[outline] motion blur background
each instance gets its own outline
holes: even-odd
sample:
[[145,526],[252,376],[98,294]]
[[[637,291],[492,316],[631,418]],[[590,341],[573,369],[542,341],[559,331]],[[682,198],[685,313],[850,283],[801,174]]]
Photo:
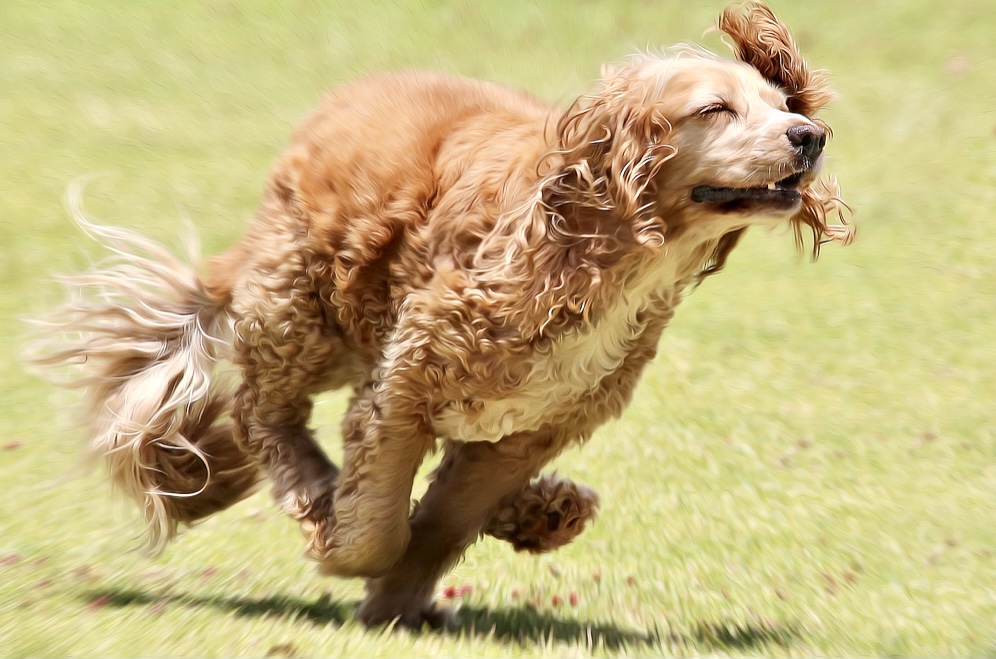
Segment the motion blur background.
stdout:
[[[137,514],[115,505],[102,479],[79,461],[84,438],[74,422],[70,400],[26,374],[18,358],[26,316],[39,314],[61,297],[50,277],[81,268],[100,254],[77,233],[62,205],[67,185],[82,174],[104,173],[86,188],[86,207],[100,221],[140,229],[155,238],[179,246],[185,215],[199,228],[208,255],[236,241],[255,208],[269,164],[325,88],[372,71],[424,67],[501,81],[565,106],[597,77],[600,65],[641,49],[691,41],[725,53],[717,34],[704,34],[724,5],[707,1],[580,0],[569,2],[178,0],[0,0],[0,519],[0,655],[531,655],[794,654],[991,656],[996,650],[996,260],[996,4],[979,0],[772,2],[812,64],[831,69],[839,98],[824,115],[834,130],[826,168],[838,176],[859,228],[852,248],[828,247],[816,265],[795,253],[789,233],[753,231],[723,274],[706,282],[681,308],[627,415],[557,462],[562,472],[600,490],[604,504],[601,520],[572,546],[544,558],[520,556],[492,541],[479,544],[444,583],[462,594],[464,631],[455,635],[366,632],[353,621],[361,584],[319,578],[302,558],[301,536],[262,493],[189,532],[157,559],[136,552]],[[329,452],[339,456],[337,420],[344,398],[323,396],[316,417]]]

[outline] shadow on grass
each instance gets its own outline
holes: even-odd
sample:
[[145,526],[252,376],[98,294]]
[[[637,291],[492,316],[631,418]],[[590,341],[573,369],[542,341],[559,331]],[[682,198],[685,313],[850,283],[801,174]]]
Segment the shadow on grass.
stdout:
[[[688,635],[671,634],[655,630],[645,632],[623,629],[612,625],[560,618],[527,605],[523,607],[491,609],[486,607],[464,606],[460,609],[461,627],[454,633],[479,636],[509,643],[579,642],[593,648],[602,648],[612,651],[641,648],[694,647],[700,650],[750,650],[768,645],[789,646],[798,635],[791,627],[768,621],[701,623]],[[199,596],[184,594],[153,594],[137,590],[107,589],[88,592],[85,596],[88,602],[100,601],[101,605],[118,607],[179,605],[189,607],[208,607],[248,617],[280,616],[306,619],[315,624],[331,624],[342,625],[355,620],[357,604],[336,601],[325,595],[312,602],[282,595],[259,598],[214,596]]]
[[658,651],[671,647],[694,647],[700,650],[745,650],[771,645],[788,646],[797,636],[792,628],[771,622],[737,622],[699,623],[692,633],[684,635],[662,631],[657,629],[645,632],[621,629],[611,624],[600,624],[561,618],[530,607],[492,609],[480,607],[466,606],[460,609],[462,624],[461,631],[494,637],[499,640],[518,643],[530,642],[539,643],[548,640],[586,643],[591,647],[615,651],[627,649],[653,648]]

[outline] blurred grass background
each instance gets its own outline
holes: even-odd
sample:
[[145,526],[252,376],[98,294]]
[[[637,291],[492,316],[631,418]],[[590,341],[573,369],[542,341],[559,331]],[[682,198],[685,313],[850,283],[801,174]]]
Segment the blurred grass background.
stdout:
[[[116,507],[99,475],[83,469],[69,401],[24,373],[18,358],[23,316],[40,313],[59,299],[51,275],[79,268],[97,254],[75,230],[61,205],[68,182],[83,174],[108,173],[87,188],[87,208],[102,221],[133,227],[177,245],[184,214],[194,219],[210,254],[237,240],[253,211],[270,162],[326,87],[380,69],[431,68],[506,82],[565,105],[598,75],[599,65],[647,47],[691,40],[723,51],[716,34],[705,35],[722,3],[627,0],[560,2],[166,0],[2,0],[0,12],[0,481],[0,654],[6,656],[573,655],[768,655],[993,656],[996,651],[996,234],[996,6],[976,0],[797,3],[773,1],[814,65],[831,69],[840,98],[825,115],[835,131],[827,161],[856,212],[858,243],[847,249],[829,247],[816,265],[795,255],[789,234],[753,232],[721,276],[711,279],[682,306],[627,415],[556,464],[563,472],[600,490],[604,504],[601,520],[575,544],[543,558],[519,556],[491,540],[477,545],[444,584],[473,588],[459,600],[466,625],[460,634],[369,633],[353,621],[361,584],[318,578],[303,558],[299,532],[260,494],[187,533],[159,559],[138,554],[134,511]],[[343,399],[323,397],[317,415],[328,450],[339,455],[337,423]]]

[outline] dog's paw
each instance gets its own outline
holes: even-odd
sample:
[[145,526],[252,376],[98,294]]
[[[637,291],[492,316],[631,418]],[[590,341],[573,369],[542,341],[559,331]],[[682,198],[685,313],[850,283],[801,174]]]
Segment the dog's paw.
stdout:
[[426,627],[437,630],[456,630],[461,623],[453,609],[418,597],[411,597],[404,594],[371,594],[359,608],[358,617],[363,624],[369,627],[381,626],[393,623],[401,627],[416,630]]
[[346,578],[361,577],[371,578],[385,575],[397,561],[403,551],[403,547],[396,549],[380,546],[365,547],[354,545],[333,545],[318,556],[312,555],[318,562],[319,573],[325,576],[332,576]]
[[380,510],[373,509],[371,502],[355,493],[344,495],[336,491],[334,510],[320,537],[311,539],[309,554],[319,563],[319,573],[330,576],[375,578],[384,575],[403,556],[411,537],[409,522],[409,506],[407,500],[403,508]]
[[309,545],[309,555],[319,563],[319,572],[325,576],[374,578],[386,574],[401,557],[407,547],[411,533],[408,525],[383,526],[365,525],[361,528],[346,524],[339,518],[334,528],[325,528],[318,545],[318,534],[314,535]]
[[485,531],[489,535],[510,542],[517,551],[540,553],[551,551],[569,543],[582,533],[588,522],[595,518],[599,504],[599,497],[592,489],[566,480],[558,480],[553,476],[546,476],[534,482],[515,499],[503,506],[494,516]]

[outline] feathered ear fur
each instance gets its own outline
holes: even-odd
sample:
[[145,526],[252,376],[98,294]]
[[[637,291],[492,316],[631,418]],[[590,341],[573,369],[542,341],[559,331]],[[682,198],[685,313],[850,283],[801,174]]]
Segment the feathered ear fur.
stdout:
[[522,281],[522,294],[508,320],[518,326],[523,335],[549,335],[586,320],[598,309],[605,294],[604,275],[638,244],[652,249],[663,246],[667,228],[664,219],[656,214],[659,169],[676,151],[667,142],[672,127],[662,112],[653,80],[638,76],[643,60],[637,58],[622,67],[605,70],[597,90],[576,100],[548,129],[548,150],[539,162],[536,186],[528,204],[498,220],[514,225],[514,230],[495,232],[481,243],[476,260],[478,272],[496,271],[504,282],[514,278]]
[[828,84],[828,73],[823,70],[811,70],[799,51],[789,31],[763,3],[755,2],[742,7],[727,7],[718,21],[718,27],[734,40],[736,58],[757,69],[764,77],[780,87],[787,93],[789,110],[807,116],[812,116],[826,105],[834,96]]
[[663,244],[665,230],[664,219],[652,216],[658,170],[676,151],[666,142],[671,126],[661,110],[653,85],[639,77],[640,61],[634,61],[617,69],[606,69],[599,87],[595,92],[580,98],[562,115],[555,127],[554,147],[544,163],[550,169],[541,183],[543,203],[554,214],[571,213],[575,217],[565,217],[567,226],[580,223],[577,229],[586,230],[584,216],[593,211],[607,211],[617,218],[627,218],[626,229],[632,231],[630,239],[643,244],[658,246]]

